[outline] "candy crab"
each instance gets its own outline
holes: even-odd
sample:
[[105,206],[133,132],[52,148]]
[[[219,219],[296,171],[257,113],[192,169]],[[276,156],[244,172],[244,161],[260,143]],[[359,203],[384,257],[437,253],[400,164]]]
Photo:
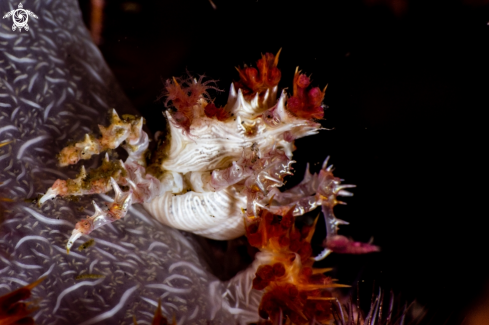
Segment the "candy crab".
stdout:
[[143,119],[130,116],[119,117],[114,109],[109,127],[99,126],[101,137],[86,134],[84,140],[65,147],[59,155],[59,166],[67,166],[122,145],[129,155],[126,160],[110,161],[107,153],[101,167],[87,172],[83,165],[77,179],[57,180],[39,201],[40,205],[57,196],[86,195],[114,190],[115,198],[104,211],[94,203],[95,214],[77,223],[67,246],[68,252],[76,239],[106,224],[124,217],[131,203],[141,203],[159,221],[167,225],[213,239],[224,240],[235,238],[244,234],[243,217],[258,216],[263,209],[282,216],[292,208],[292,214],[297,217],[322,205],[328,230],[328,240],[335,240],[337,225],[343,222],[335,218],[330,208],[336,204],[336,195],[352,195],[344,189],[353,185],[340,185],[339,179],[333,177],[326,165],[319,175],[307,172],[303,181],[291,190],[281,192],[277,189],[284,184],[284,177],[291,174],[292,154],[295,139],[317,133],[322,128],[315,120],[323,117],[322,102],[325,90],[310,87],[310,78],[296,70],[292,95],[289,99],[283,90],[277,100],[277,87],[281,74],[277,67],[278,55],[267,53],[257,62],[258,69],[248,67],[239,69],[240,80],[231,85],[227,104],[223,107],[216,107],[209,97],[208,90],[216,89],[213,81],[203,81],[202,75],[199,79],[169,80],[166,85],[166,101],[169,132],[147,165],[145,157],[150,138],[143,130]]
[[[252,266],[227,281],[215,278],[202,257],[205,253],[193,237],[166,226],[152,218],[141,204],[132,205],[123,220],[99,228],[90,235],[90,240],[68,255],[64,247],[80,215],[79,205],[88,207],[92,198],[99,204],[100,195],[83,195],[74,200],[60,199],[35,207],[30,199],[52,186],[56,178],[61,178],[58,189],[81,194],[104,191],[111,187],[110,177],[120,184],[120,203],[124,202],[124,195],[132,189],[129,181],[142,174],[141,179],[133,182],[137,189],[124,204],[109,206],[111,210],[99,209],[100,221],[111,221],[123,216],[127,206],[138,200],[137,194],[167,184],[166,179],[182,179],[182,184],[189,182],[182,173],[161,170],[171,151],[169,144],[174,138],[169,124],[167,142],[148,160],[136,139],[144,140],[144,133],[137,134],[140,120],[126,115],[136,113],[123,93],[84,26],[78,2],[73,0],[36,1],[31,9],[41,16],[27,33],[11,34],[10,26],[0,25],[2,41],[0,80],[0,132],[3,140],[0,149],[1,171],[2,221],[0,228],[0,296],[46,277],[32,292],[39,298],[38,309],[32,316],[37,324],[104,324],[108,323],[133,324],[133,316],[141,324],[150,323],[160,300],[162,313],[170,320],[174,317],[181,324],[219,323],[223,324],[250,323],[259,321],[258,310],[264,292],[251,288],[259,266],[271,264],[275,252],[258,254]],[[170,82],[173,98],[166,103],[172,108],[168,113],[178,130],[185,130],[192,141],[196,141],[195,127],[207,117],[212,127],[217,121],[228,122],[228,107],[224,110],[217,107],[195,87],[184,98],[177,90],[189,88],[194,80]],[[88,168],[76,177],[71,168],[60,168],[55,155],[67,144],[68,139],[80,140],[87,145],[69,146],[71,153],[64,151],[63,155],[71,157],[71,165],[80,157],[87,158],[89,152],[101,152],[107,148],[126,144],[129,149],[141,149],[140,155],[134,150],[123,165],[117,161],[104,160],[99,169]],[[260,173],[258,168],[272,172],[272,168],[266,169],[265,162],[287,157],[286,147],[275,139],[277,155],[272,155],[273,144],[265,150],[251,144],[217,169],[223,170],[233,164],[257,163],[253,175]],[[263,80],[260,66],[253,78],[253,68],[240,70],[245,78],[234,84],[236,99],[240,88],[244,101],[250,102],[257,91],[262,99],[278,71]],[[278,205],[265,197],[274,194],[260,192],[259,184],[269,187],[274,184],[262,173],[250,193],[245,191],[245,178],[234,187],[242,186],[243,195],[257,200],[256,211],[266,212],[267,204]],[[312,124],[311,118],[319,118],[320,104],[306,106],[314,115],[303,117],[295,108],[310,102],[298,100],[295,107],[290,96],[285,103],[285,111]],[[206,117],[199,117],[185,109],[185,100],[193,101],[196,95]],[[116,107],[121,119],[111,126],[106,120],[106,113],[110,107]],[[0,7],[6,12],[18,5],[12,1],[2,1]],[[93,132],[97,123],[104,126],[100,135],[83,135]],[[296,87],[298,99],[301,89]],[[100,226],[97,219],[91,223]],[[239,223],[245,228],[242,217]],[[203,106],[202,97],[208,105]]]

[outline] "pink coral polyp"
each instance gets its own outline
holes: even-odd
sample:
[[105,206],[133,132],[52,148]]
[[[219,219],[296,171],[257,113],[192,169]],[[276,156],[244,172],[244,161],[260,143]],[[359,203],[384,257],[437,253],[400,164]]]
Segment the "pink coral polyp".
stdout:
[[297,117],[308,119],[322,119],[324,116],[324,110],[322,106],[322,101],[323,101],[325,92],[316,87],[308,89],[311,83],[310,78],[305,75],[300,73],[300,71],[296,71],[294,78],[293,92],[293,96],[289,98],[287,106],[288,110]]
[[212,85],[216,82],[213,80],[202,81],[205,76],[201,75],[198,80],[191,77],[183,80],[174,78],[171,80],[167,80],[165,88],[165,97],[166,95],[165,105],[170,109],[170,113],[173,119],[173,123],[184,130],[188,134],[194,119],[202,115],[201,108],[199,104],[200,99],[209,99],[208,89],[220,90],[218,88]]

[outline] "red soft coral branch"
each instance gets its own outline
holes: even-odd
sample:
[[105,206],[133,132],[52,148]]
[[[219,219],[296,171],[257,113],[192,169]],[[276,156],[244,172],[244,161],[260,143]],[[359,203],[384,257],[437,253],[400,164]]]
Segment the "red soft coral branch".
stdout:
[[246,231],[250,245],[259,248],[262,252],[271,253],[273,257],[270,264],[260,266],[253,281],[253,289],[265,291],[259,309],[260,317],[270,321],[276,321],[283,318],[289,320],[290,324],[308,324],[314,319],[321,324],[329,322],[333,317],[331,311],[331,300],[336,300],[327,289],[342,286],[334,283],[332,279],[322,274],[330,269],[314,269],[310,242],[316,226],[316,222],[311,226],[304,226],[301,231],[294,226],[293,208],[283,216],[274,215],[265,209],[260,216],[253,219],[247,224]]
[[281,71],[277,68],[279,56],[281,51],[281,48],[276,55],[269,53],[262,55],[262,58],[257,61],[257,69],[252,67],[237,68],[240,76],[240,80],[234,83],[237,89],[241,89],[245,97],[253,97],[256,93],[261,94],[265,92],[266,90],[277,86],[281,78]]
[[204,111],[207,117],[211,118],[215,117],[216,118],[220,121],[224,121],[228,119],[231,115],[230,114],[225,108],[226,107],[216,107],[214,103],[209,103],[211,104],[206,105]]
[[195,117],[199,114],[202,108],[198,106],[202,105],[201,99],[210,101],[210,97],[207,91],[211,89],[222,91],[213,85],[217,81],[213,80],[202,81],[205,76],[201,75],[198,80],[190,76],[189,78],[182,80],[174,78],[166,81],[165,92],[166,99],[165,102],[165,106],[171,108],[170,113],[173,119],[175,125],[184,129],[186,133],[190,133],[190,127]]
[[322,92],[320,88],[316,87],[309,89],[308,88],[311,82],[310,78],[305,75],[300,73],[297,68],[295,73],[293,85],[293,96],[288,99],[287,107],[290,112],[297,117],[308,119],[314,118],[315,119],[322,119],[324,115],[324,110],[322,106],[322,102],[324,98],[326,86]]

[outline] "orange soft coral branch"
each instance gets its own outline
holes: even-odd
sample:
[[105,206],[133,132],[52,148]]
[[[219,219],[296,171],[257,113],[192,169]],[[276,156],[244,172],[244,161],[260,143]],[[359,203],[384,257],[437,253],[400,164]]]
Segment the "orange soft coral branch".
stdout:
[[259,290],[265,290],[259,310],[260,316],[265,319],[275,321],[283,317],[287,318],[291,324],[306,324],[314,319],[320,323],[329,322],[332,318],[330,300],[334,300],[327,288],[343,286],[334,283],[332,279],[322,274],[330,269],[313,269],[312,249],[310,242],[315,229],[317,218],[312,226],[304,227],[300,230],[295,227],[292,207],[287,214],[283,216],[276,215],[264,210],[259,217],[250,218],[246,227],[247,234],[250,245],[258,248],[264,253],[269,253],[272,257],[269,264],[260,266],[253,281],[253,288]]
[[[157,308],[155,311],[153,319],[151,325],[176,325],[177,323],[175,317],[173,317],[173,319],[171,323],[169,323],[167,319],[162,315],[161,310],[161,299],[159,299]],[[133,316],[133,321],[134,325],[138,325],[137,321],[135,316]]]
[[276,55],[269,53],[262,54],[262,58],[257,61],[257,69],[252,67],[237,68],[241,79],[235,83],[236,88],[241,89],[245,97],[253,97],[256,93],[261,94],[267,90],[276,86],[277,86],[281,78],[281,71],[277,68],[279,56],[281,51],[281,48]]
[[32,283],[26,286],[20,288],[12,292],[0,297],[0,325],[29,324],[34,324],[34,320],[28,315],[37,309],[36,306],[29,308],[29,303],[20,301],[28,299],[31,295],[31,290],[45,279],[45,276]]
[[324,98],[326,86],[322,92],[318,87],[308,89],[311,82],[310,78],[300,72],[297,67],[295,74],[293,85],[293,96],[288,99],[287,108],[293,114],[298,117],[308,119],[314,118],[315,119],[322,119],[324,115],[324,110],[322,106],[322,102]]

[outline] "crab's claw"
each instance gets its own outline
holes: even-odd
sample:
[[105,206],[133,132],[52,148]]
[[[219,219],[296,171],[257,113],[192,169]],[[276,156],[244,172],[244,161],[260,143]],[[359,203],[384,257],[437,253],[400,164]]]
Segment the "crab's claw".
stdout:
[[[131,189],[127,192],[123,192],[120,188],[115,180],[111,177],[110,181],[115,194],[114,201],[110,204],[109,209],[107,213],[115,220],[117,220],[125,216],[128,210],[131,205],[133,190]],[[95,228],[102,226],[97,223]],[[111,222],[114,220],[110,221]]]
[[47,192],[40,198],[38,202],[39,206],[40,206],[46,202],[47,201],[53,199],[59,194],[58,191],[57,191],[52,187],[50,188],[49,188]]
[[38,204],[40,206],[47,201],[53,199],[58,196],[61,195],[59,196],[67,195],[68,191],[67,182],[63,180],[56,180],[52,187],[50,187],[46,193],[39,199]]
[[74,229],[72,233],[72,234],[68,240],[68,242],[66,248],[68,255],[71,249],[71,248],[76,240],[84,234],[79,230],[78,229]]

